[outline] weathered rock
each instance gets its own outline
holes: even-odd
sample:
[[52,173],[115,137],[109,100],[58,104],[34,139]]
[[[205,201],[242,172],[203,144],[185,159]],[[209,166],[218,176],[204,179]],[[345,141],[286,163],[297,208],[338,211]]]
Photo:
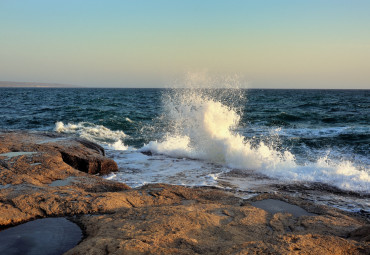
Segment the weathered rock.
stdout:
[[[86,227],[87,239],[66,254],[234,254],[365,254],[370,247],[367,243],[346,239],[346,234],[364,224],[363,220],[343,214],[336,210],[327,208],[324,214],[315,216],[305,216],[295,217],[288,213],[281,213],[271,214],[250,204],[218,190],[180,188],[176,186],[162,185],[147,185],[140,189],[141,193],[146,192],[155,196],[158,201],[163,201],[169,198],[176,203],[153,206],[141,205],[130,208],[118,209],[115,213],[107,215],[90,215],[81,217],[79,222]],[[307,210],[316,210],[316,205],[305,205]],[[283,199],[279,195],[274,199]]]
[[[81,171],[91,174],[100,174],[104,175],[118,170],[116,162],[111,159],[105,157],[104,149],[100,146],[89,141],[77,138],[70,138],[52,133],[37,133],[15,132],[0,133],[0,154],[18,152],[20,157],[22,156],[21,152],[25,152],[37,154],[46,153],[54,156],[57,154],[61,154],[63,161],[74,168]],[[0,157],[1,163],[0,165],[6,168],[9,157]]]
[[[368,254],[370,250],[367,220],[329,207],[315,205],[302,199],[283,196],[279,194],[264,194],[248,200],[244,200],[222,190],[207,188],[190,188],[160,184],[147,185],[137,189],[131,189],[124,184],[106,180],[100,177],[88,174],[81,171],[93,172],[100,167],[100,173],[104,172],[98,162],[107,162],[103,156],[102,148],[92,143],[52,134],[33,134],[18,132],[2,132],[0,138],[0,226],[6,227],[33,219],[54,216],[75,216],[74,220],[84,227],[86,238],[66,254]],[[290,213],[289,209],[280,208],[278,212],[257,208],[252,202],[267,199],[280,200],[303,208],[308,213]],[[284,203],[278,203],[284,207]]]
[[[88,141],[63,136],[50,133],[2,132],[0,136],[0,226],[15,224],[38,217],[65,215],[103,211],[108,211],[113,208],[114,201],[109,193],[129,189],[127,185],[106,180],[99,177],[90,175],[81,171],[104,174],[112,170],[117,170],[117,165],[113,160],[103,157],[104,149]],[[66,160],[62,155],[69,155],[69,157],[85,163],[85,165],[78,164],[74,165]],[[94,201],[104,201],[109,197],[110,201],[106,201],[105,209],[100,208]]]

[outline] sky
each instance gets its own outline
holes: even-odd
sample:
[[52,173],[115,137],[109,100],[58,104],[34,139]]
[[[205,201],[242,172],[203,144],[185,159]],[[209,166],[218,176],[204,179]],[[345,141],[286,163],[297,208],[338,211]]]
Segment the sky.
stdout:
[[347,88],[370,89],[370,1],[366,0],[254,0],[145,0],[62,0],[0,0],[0,80],[5,81],[62,83],[84,86],[113,87],[158,87],[171,86],[172,81],[181,79],[189,73],[238,77],[240,82],[252,88],[320,88],[343,89]]

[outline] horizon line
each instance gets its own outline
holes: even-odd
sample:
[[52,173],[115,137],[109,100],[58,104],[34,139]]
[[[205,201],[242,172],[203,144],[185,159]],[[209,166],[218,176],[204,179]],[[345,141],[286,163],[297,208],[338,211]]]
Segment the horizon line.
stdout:
[[[203,86],[195,87],[181,87],[157,86],[153,87],[122,85],[106,85],[108,86],[99,85],[95,86],[91,85],[80,85],[61,83],[53,82],[47,83],[49,82],[27,82],[5,81],[0,81],[0,88],[82,88],[80,89],[87,88],[98,88],[105,89],[103,88],[112,89],[228,89],[226,88],[217,86],[213,87],[201,87]],[[370,90],[370,88],[301,88],[281,87],[275,88],[277,87],[250,87],[242,86],[244,87],[230,88],[233,89],[250,89],[283,90],[343,90]]]

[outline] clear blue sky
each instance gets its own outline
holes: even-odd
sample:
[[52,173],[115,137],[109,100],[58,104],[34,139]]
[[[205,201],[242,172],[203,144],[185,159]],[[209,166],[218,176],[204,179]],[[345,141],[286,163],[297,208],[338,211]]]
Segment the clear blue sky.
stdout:
[[171,80],[188,72],[194,73],[206,71],[210,74],[237,74],[252,87],[289,88],[370,88],[370,0],[309,0],[305,1],[289,0],[241,1],[175,0],[86,1],[78,0],[0,0],[0,80],[9,81],[51,82],[93,86],[151,87],[167,85]]

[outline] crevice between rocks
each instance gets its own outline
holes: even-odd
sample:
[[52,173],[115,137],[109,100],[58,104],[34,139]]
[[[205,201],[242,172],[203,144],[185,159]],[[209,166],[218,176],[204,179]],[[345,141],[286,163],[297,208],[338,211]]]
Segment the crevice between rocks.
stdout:
[[9,169],[9,167],[7,163],[3,160],[0,160],[0,166],[5,167],[3,168]]
[[85,158],[70,154],[68,152],[62,151],[61,152],[62,160],[67,164],[76,169],[90,174],[99,174],[103,175],[108,174],[112,172],[118,171],[118,167],[115,161],[111,160],[112,159],[104,158],[103,156],[92,158]]
[[103,147],[97,144],[86,140],[80,139],[76,139],[76,141],[77,141],[86,147],[94,150],[98,152],[100,155],[105,156],[105,151]]

